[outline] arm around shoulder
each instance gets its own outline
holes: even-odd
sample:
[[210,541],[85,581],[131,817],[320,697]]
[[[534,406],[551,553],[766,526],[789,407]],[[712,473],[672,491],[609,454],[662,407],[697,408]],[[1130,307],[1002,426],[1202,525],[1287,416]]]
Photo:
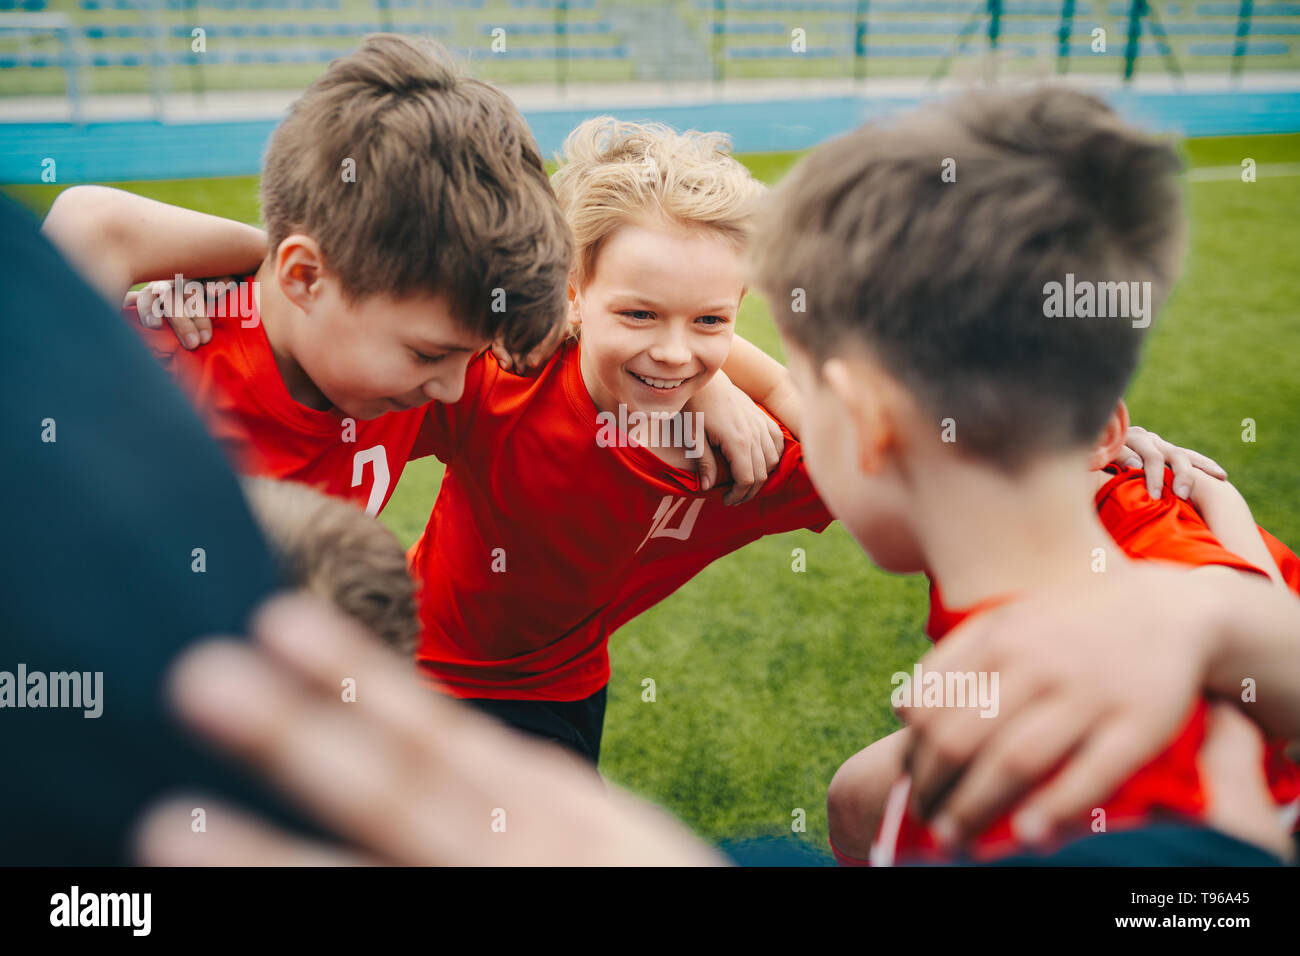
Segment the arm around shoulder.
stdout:
[[1205,688],[1230,700],[1242,702],[1243,709],[1274,736],[1292,740],[1300,739],[1300,603],[1288,589],[1273,587],[1240,575],[1204,585],[1205,613],[1214,636],[1207,659]]
[[1262,537],[1247,502],[1237,489],[1226,480],[1217,479],[1202,472],[1195,472],[1188,500],[1201,514],[1210,530],[1222,546],[1266,573],[1275,584],[1286,587],[1281,573]]
[[52,205],[42,225],[42,232],[109,303],[120,303],[123,296],[133,283],[125,239],[112,211],[115,190],[97,186],[73,186],[60,193]]
[[753,344],[737,335],[733,340],[730,353],[722,368],[734,384],[753,400],[767,408],[797,439],[800,431],[801,403],[789,372],[781,363]]
[[255,272],[266,253],[266,235],[256,227],[158,202],[129,192],[98,186],[75,186],[59,194],[46,219],[42,230],[114,305],[120,303],[127,290],[137,282],[180,275],[191,278]]

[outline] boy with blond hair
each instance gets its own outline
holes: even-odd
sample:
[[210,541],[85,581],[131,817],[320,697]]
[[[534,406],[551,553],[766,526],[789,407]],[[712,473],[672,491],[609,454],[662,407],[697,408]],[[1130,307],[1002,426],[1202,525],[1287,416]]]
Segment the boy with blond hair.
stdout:
[[[810,484],[795,435],[776,420],[794,411],[781,365],[733,335],[744,290],[742,259],[763,189],[732,155],[722,134],[675,131],[662,125],[622,123],[602,116],[572,131],[553,182],[578,250],[569,283],[571,336],[532,380],[508,374],[491,355],[471,365],[462,402],[431,409],[421,443],[448,464],[439,496],[424,533],[411,551],[411,567],[421,587],[422,636],[416,662],[436,686],[529,733],[561,743],[595,764],[599,756],[609,671],[608,638],[624,623],[665,598],[714,560],[766,534],[825,526],[830,518]],[[778,463],[752,501],[728,508],[725,483],[706,485],[692,465],[701,437],[689,404],[724,370],[770,411],[765,441],[783,444]]]

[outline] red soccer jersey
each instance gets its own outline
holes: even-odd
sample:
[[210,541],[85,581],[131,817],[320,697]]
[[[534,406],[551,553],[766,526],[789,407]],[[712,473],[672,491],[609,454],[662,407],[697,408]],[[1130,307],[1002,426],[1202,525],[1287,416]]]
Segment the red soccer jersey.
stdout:
[[262,326],[249,276],[239,290],[240,306],[224,309],[232,315],[212,318],[212,341],[191,352],[181,347],[170,327],[154,330],[140,328],[134,308],[126,310],[150,350],[182,386],[200,412],[211,434],[219,441],[236,470],[248,474],[297,481],[358,505],[374,516],[385,505],[417,439],[428,406],[386,414],[377,419],[356,421],[336,411],[320,411],[302,406],[289,395]]
[[421,583],[422,639],[416,658],[424,673],[455,697],[573,701],[595,694],[609,680],[608,636],[625,622],[668,595],[712,561],[764,535],[808,526],[821,531],[831,519],[808,479],[799,444],[788,434],[780,464],[757,497],[739,506],[723,506],[724,487],[701,493],[696,474],[666,464],[645,446],[599,445],[597,411],[582,379],[576,342],[561,347],[535,380],[508,374],[488,355],[469,364],[464,398],[456,406],[433,406],[415,454],[436,453],[448,466],[429,524],[410,554],[412,573]]
[[[1166,470],[1166,484],[1161,500],[1151,500],[1145,490],[1145,474],[1141,469],[1110,467],[1113,476],[1094,497],[1102,523],[1126,555],[1136,560],[1162,560],[1193,566],[1220,565],[1251,573],[1264,574],[1220,546],[1195,508],[1172,492],[1172,473]],[[1208,705],[1201,699],[1171,744],[1121,785],[1103,805],[1107,829],[1147,822],[1158,816],[1201,817],[1206,807],[1206,796],[1197,765],[1197,756],[1205,736]],[[1280,806],[1294,803],[1300,796],[1300,770],[1283,755],[1283,741],[1270,741],[1265,751],[1265,769],[1274,797]],[[927,826],[906,813],[897,831],[896,853],[899,859],[937,859],[940,851]],[[932,582],[930,615],[926,627],[927,636],[936,643],[965,620],[1001,602],[985,602],[964,612],[944,609],[937,587]],[[1014,839],[1007,813],[972,841],[972,857],[981,860],[993,859],[1021,849]],[[1298,561],[1295,555],[1261,529],[1278,563]],[[1087,834],[1092,820],[1090,816],[1078,822],[1078,834]]]

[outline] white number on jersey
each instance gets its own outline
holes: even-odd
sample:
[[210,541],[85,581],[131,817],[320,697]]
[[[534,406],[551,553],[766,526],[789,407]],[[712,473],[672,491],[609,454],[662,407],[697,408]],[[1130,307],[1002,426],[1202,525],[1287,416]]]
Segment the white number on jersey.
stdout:
[[354,456],[351,486],[355,488],[361,486],[365,464],[372,466],[374,476],[365,512],[372,517],[377,515],[385,499],[390,483],[390,474],[384,445],[379,445],[357,452]]

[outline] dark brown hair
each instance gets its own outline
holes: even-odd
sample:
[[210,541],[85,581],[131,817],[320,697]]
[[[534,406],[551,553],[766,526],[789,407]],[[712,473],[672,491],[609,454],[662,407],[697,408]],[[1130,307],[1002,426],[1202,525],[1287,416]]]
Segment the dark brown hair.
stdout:
[[466,331],[501,341],[513,354],[524,355],[564,322],[571,242],[534,140],[521,115],[503,91],[462,74],[446,49],[433,42],[380,33],[368,38],[356,52],[337,60],[302,94],[273,135],[265,159],[261,183],[262,212],[272,250],[292,232],[300,231],[318,240],[328,268],[338,274],[347,296],[441,294]]
[[1077,446],[1095,439],[1136,368],[1145,331],[1124,318],[1047,317],[1046,285],[1068,277],[1095,282],[1151,282],[1150,314],[1154,314],[1175,279],[1184,235],[1174,149],[1126,126],[1101,99],[1068,89],[1046,86],[1027,93],[978,92],[917,111],[892,124],[871,124],[814,150],[781,182],[763,215],[751,256],[755,283],[766,293],[782,330],[820,362],[843,346],[864,346],[911,391],[933,420],[956,419],[959,449],[1013,466],[1024,450]]

